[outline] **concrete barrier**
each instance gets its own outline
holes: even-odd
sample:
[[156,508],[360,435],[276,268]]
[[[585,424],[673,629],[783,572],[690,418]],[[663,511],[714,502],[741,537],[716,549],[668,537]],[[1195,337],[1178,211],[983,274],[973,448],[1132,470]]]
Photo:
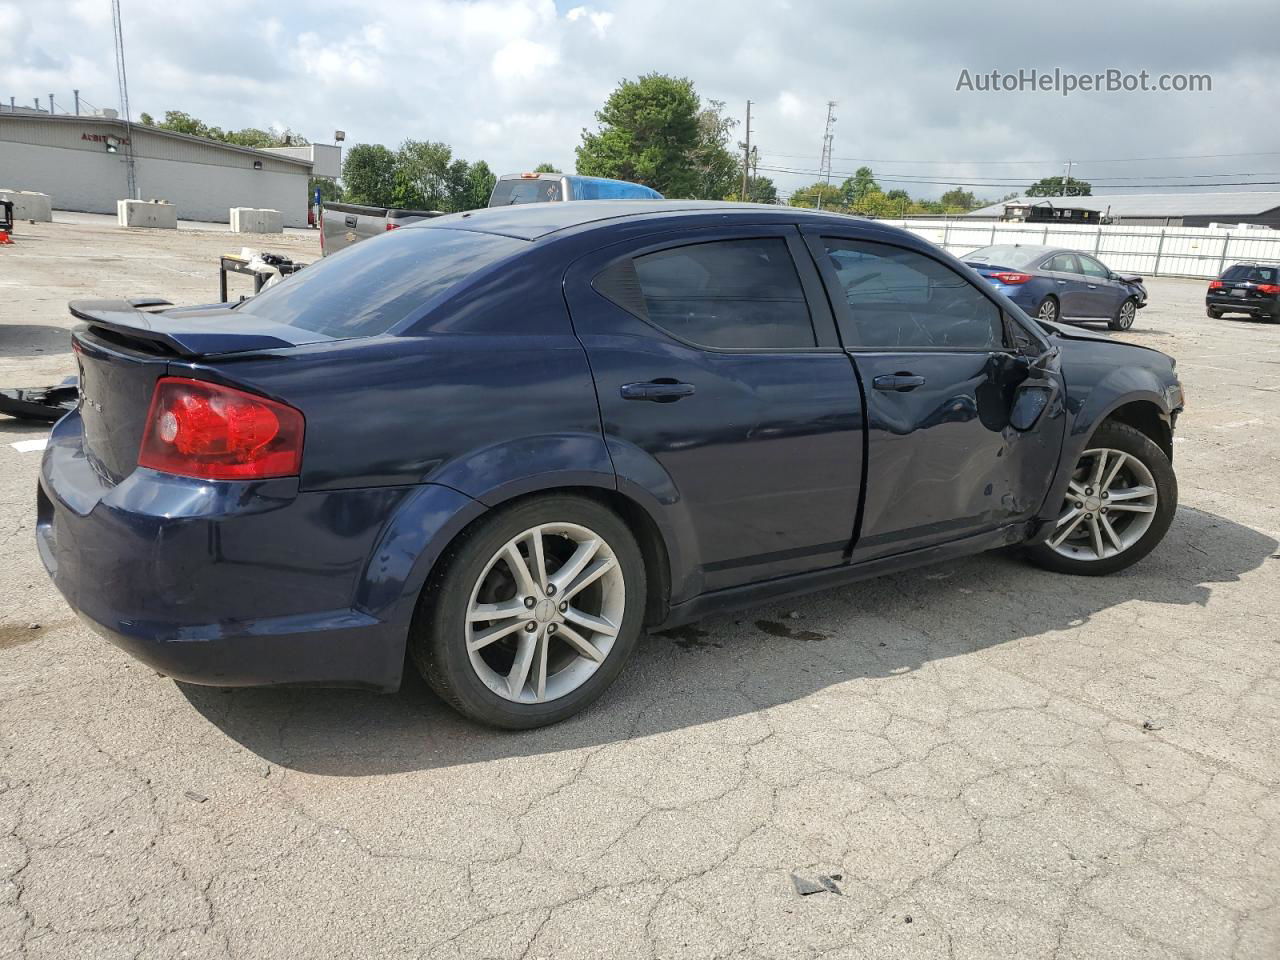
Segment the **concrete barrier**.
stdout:
[[283,233],[283,214],[278,210],[262,208],[232,207],[230,211],[230,232],[253,233]]
[[14,205],[13,217],[18,220],[50,222],[52,218],[52,210],[51,197],[46,194],[29,191],[13,190],[5,188],[0,188],[0,200],[11,201]]
[[135,227],[175,229],[177,217],[175,205],[167,201],[149,201],[125,199],[117,201],[118,227]]

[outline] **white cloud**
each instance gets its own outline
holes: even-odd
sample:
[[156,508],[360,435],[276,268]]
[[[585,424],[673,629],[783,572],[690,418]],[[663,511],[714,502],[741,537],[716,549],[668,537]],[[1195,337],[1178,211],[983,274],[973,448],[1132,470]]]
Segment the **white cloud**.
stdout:
[[[449,141],[457,154],[509,173],[545,160],[570,170],[580,133],[619,79],[657,70],[691,78],[704,98],[723,100],[736,118],[753,99],[753,138],[769,167],[816,168],[828,99],[838,100],[834,167],[849,171],[870,157],[878,175],[991,177],[990,196],[1009,192],[993,181],[1018,174],[1027,180],[1061,172],[1059,160],[1280,150],[1280,128],[1256,127],[1239,150],[1205,142],[1221,117],[1240,103],[1264,100],[1280,65],[1280,52],[1266,31],[1244,31],[1229,44],[1205,45],[1203,8],[1189,0],[1166,0],[1156,20],[1143,8],[1083,0],[1064,21],[1054,9],[1022,8],[1016,18],[979,17],[962,5],[849,4],[846,0],[756,0],[745,17],[741,0],[575,0],[559,12],[553,0],[430,0],[380,5],[361,0],[278,0],[264,27],[260,0],[225,0],[218,4],[131,0],[124,5],[132,111],[181,109],[222,127],[285,125],[320,140],[336,127],[348,131],[348,143],[427,139]],[[116,105],[111,27],[106,0],[0,0],[0,102],[54,94],[68,106],[75,86],[95,106]],[[955,92],[958,72],[1029,67],[1083,71],[1113,67],[1213,73],[1215,90],[1210,95],[982,95]],[[1161,164],[1081,165],[1072,171],[1087,179],[1132,174],[1268,168],[1277,157]],[[1275,0],[1234,0],[1222,22],[1270,22]],[[784,189],[813,177],[778,173]],[[1051,34],[1054,44],[1027,47],[1026,37]],[[938,194],[945,186],[916,184],[912,192]],[[1009,160],[1043,160],[1041,165],[995,166]]]

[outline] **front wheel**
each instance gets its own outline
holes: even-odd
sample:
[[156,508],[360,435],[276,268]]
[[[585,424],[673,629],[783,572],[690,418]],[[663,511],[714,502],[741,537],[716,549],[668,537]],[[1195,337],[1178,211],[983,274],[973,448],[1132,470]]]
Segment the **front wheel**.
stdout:
[[1121,304],[1107,325],[1112,329],[1120,332],[1131,328],[1135,319],[1137,306],[1135,298],[1129,297]]
[[595,501],[575,496],[555,494],[531,499],[484,519],[447,552],[425,589],[410,639],[411,657],[426,680],[440,696],[467,717],[506,730],[539,727],[568,718],[596,699],[616,678],[635,647],[641,631],[646,595],[646,575],[642,555],[633,535],[617,515]]
[[1037,319],[1048,322],[1056,322],[1059,317],[1059,305],[1057,300],[1053,296],[1048,296],[1041,301],[1036,312]]
[[1030,559],[1038,565],[1058,572],[1081,575],[1101,575],[1119,571],[1142,559],[1164,538],[1177,507],[1177,480],[1168,457],[1149,437],[1132,427],[1116,422],[1105,422],[1096,432],[1076,464],[1057,518],[1046,539],[1027,548]]

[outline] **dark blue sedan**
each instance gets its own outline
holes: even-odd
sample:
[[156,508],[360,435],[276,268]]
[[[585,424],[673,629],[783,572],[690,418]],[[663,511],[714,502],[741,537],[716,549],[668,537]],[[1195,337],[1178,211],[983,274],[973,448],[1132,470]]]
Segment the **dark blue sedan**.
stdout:
[[344,250],[241,303],[175,308],[156,298],[73,302],[81,404],[51,431],[37,496],[37,544],[43,561],[69,604],[110,641],[178,680],[217,685],[302,684],[397,689],[407,653],[437,692],[469,717],[512,729],[566,718],[600,695],[622,669],[643,630],[997,547],[1023,543],[1032,561],[1065,573],[1106,574],[1136,562],[1161,540],[1177,506],[1171,435],[1183,399],[1171,358],[1155,351],[1030,318],[953,257],[906,232],[864,220],[789,209],[666,200],[502,207],[427,220]]
[[1112,330],[1127,330],[1132,326],[1137,310],[1146,306],[1147,294],[1141,277],[1116,274],[1094,257],[1074,250],[1036,245],[1007,244],[985,247],[964,256],[963,260],[1029,314],[1045,321],[1088,322],[1105,321]]

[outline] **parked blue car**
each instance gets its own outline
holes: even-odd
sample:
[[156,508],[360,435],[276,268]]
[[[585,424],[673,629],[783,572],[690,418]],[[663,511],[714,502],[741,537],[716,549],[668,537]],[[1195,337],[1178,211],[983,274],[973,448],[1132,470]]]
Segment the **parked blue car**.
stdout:
[[1132,326],[1137,310],[1146,306],[1147,294],[1141,277],[1116,274],[1094,257],[1074,250],[1036,245],[1007,244],[985,247],[965,255],[964,261],[1030,315],[1045,321],[1090,322],[1105,321],[1112,330],[1127,330]]
[[1007,545],[1024,544],[1032,560],[1063,573],[1103,574],[1129,566],[1161,540],[1177,506],[1171,435],[1183,401],[1172,359],[1156,351],[1027,317],[961,262],[907,232],[873,222],[788,208],[694,202],[603,201],[496,208],[427,220],[349,248],[240,303],[171,309],[159,299],[73,302],[81,404],[53,428],[39,480],[36,539],[41,557],[68,603],[112,642],[175,679],[212,685],[301,684],[397,689],[407,652],[434,688],[464,714],[498,727],[533,727],[566,718],[596,698],[616,677],[642,634],[717,612]]

